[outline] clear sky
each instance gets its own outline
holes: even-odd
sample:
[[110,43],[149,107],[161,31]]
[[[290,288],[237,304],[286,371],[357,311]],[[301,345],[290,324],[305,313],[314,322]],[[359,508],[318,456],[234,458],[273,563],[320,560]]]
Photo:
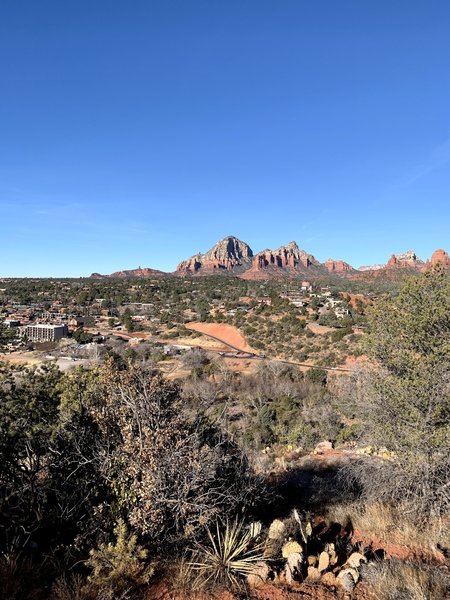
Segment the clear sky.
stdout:
[[441,246],[450,251],[450,1],[440,0],[0,0],[0,276],[79,276],[141,266],[173,270],[177,262],[209,247],[226,235],[237,235],[257,251],[294,241],[321,260],[338,257],[356,265],[386,262],[390,254],[413,248],[422,259]]

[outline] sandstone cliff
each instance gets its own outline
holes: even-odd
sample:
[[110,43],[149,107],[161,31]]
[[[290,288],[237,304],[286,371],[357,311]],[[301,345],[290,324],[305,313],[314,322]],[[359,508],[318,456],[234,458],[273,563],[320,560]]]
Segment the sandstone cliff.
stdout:
[[330,258],[325,261],[324,265],[328,271],[334,273],[339,274],[353,273],[356,270],[348,263],[341,260],[335,260]]
[[296,242],[290,242],[290,243],[275,250],[267,249],[257,254],[253,259],[251,267],[240,277],[247,279],[264,279],[274,277],[280,277],[302,275],[315,272],[319,273],[325,271],[324,267],[316,260],[314,256],[299,248]]
[[232,236],[228,236],[219,242],[205,254],[200,253],[182,262],[177,266],[176,273],[180,275],[209,275],[220,272],[237,273],[241,272],[250,266],[253,253],[250,247],[244,242]]
[[392,254],[387,264],[386,263],[386,268],[405,268],[420,269],[424,266],[424,262],[420,260],[417,256],[414,251],[410,250],[404,253],[396,255]]
[[435,266],[439,264],[446,268],[450,268],[450,259],[449,255],[446,251],[442,249],[437,249],[432,255],[430,261],[427,261],[427,265],[430,264],[433,266]]

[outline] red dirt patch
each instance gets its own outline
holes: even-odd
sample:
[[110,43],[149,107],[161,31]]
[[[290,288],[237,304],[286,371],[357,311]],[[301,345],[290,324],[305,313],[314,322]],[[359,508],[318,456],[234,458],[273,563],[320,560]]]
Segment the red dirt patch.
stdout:
[[[253,589],[250,597],[255,600],[334,600],[343,598],[345,596],[339,591],[335,592],[322,585],[308,582],[304,582],[287,587],[282,585],[265,584],[254,590]],[[218,591],[214,593],[208,593],[188,594],[181,592],[177,592],[165,584],[157,584],[150,587],[145,600],[238,600],[239,597],[227,591]]]
[[330,332],[336,331],[336,329],[331,327],[323,326],[316,323],[308,323],[306,326],[309,330],[316,334],[323,335]]
[[355,529],[352,535],[352,543],[360,543],[366,546],[371,546],[374,551],[379,550],[383,550],[388,558],[395,558],[404,561],[413,559],[430,564],[441,564],[450,566],[450,562],[445,557],[439,550],[425,547],[415,547],[401,544],[397,544],[384,541],[374,533]]
[[250,347],[240,330],[231,325],[222,323],[204,323],[192,322],[185,325],[186,328],[197,331],[202,334],[207,335],[245,352],[255,353],[255,350]]
[[367,356],[366,355],[362,355],[357,357],[353,356],[347,356],[344,363],[343,367],[349,369],[355,369],[361,366],[367,365],[369,364],[369,360]]

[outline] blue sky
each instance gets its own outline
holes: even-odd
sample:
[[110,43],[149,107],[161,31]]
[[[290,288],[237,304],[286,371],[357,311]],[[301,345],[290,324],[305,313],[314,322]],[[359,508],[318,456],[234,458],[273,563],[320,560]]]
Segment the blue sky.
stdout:
[[385,262],[391,254],[412,248],[424,259],[441,246],[450,251],[450,5],[447,0],[341,0],[132,0],[1,0],[0,11],[0,276],[78,276],[140,266],[173,270],[179,261],[210,246],[230,233],[248,242],[255,252],[294,240],[320,260],[338,257],[356,265]]

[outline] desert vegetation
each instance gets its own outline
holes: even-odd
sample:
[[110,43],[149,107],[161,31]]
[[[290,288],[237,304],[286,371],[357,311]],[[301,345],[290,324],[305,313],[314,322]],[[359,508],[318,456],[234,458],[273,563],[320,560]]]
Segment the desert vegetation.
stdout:
[[[73,295],[78,306],[101,297],[106,318],[132,323],[133,311],[116,310],[125,303],[145,301],[154,328],[182,333],[186,320],[216,320],[239,325],[251,345],[268,337],[264,350],[283,344],[276,356],[253,362],[249,371],[234,370],[226,358],[199,348],[176,357],[183,376],[169,378],[162,373],[169,360],[150,342],[131,349],[124,343],[99,354],[94,364],[62,372],[50,362],[34,367],[0,362],[0,596],[6,599],[90,600],[173,597],[211,598],[226,591],[235,597],[295,597],[296,590],[311,598],[417,598],[444,599],[449,592],[450,418],[450,285],[447,273],[437,270],[406,280],[402,286],[373,301],[370,307],[358,307],[369,328],[356,344],[369,360],[350,374],[332,374],[320,368],[325,341],[346,355],[353,336],[347,323],[322,336],[307,329],[302,312],[275,293],[268,283],[263,295],[272,299],[270,304],[253,302],[261,294],[260,283],[208,278],[197,283],[186,281],[135,284],[112,281],[83,284],[66,281],[68,302]],[[276,359],[289,346],[302,353],[306,344],[322,346],[318,366],[306,371]],[[6,294],[25,300],[36,294],[53,294],[53,284],[11,284]],[[250,298],[251,312],[235,310],[244,295]]]

